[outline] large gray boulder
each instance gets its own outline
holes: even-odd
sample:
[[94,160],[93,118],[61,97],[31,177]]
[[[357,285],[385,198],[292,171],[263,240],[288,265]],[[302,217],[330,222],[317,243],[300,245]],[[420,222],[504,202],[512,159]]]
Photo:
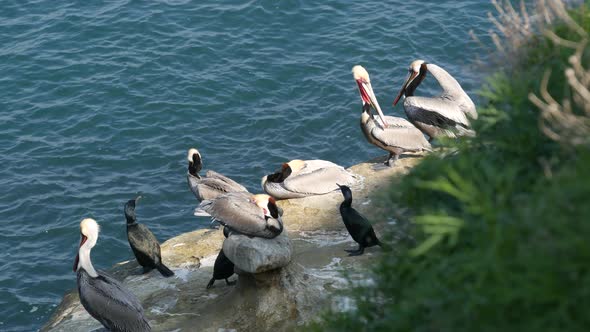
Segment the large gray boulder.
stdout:
[[239,234],[232,234],[223,242],[223,250],[225,254],[234,264],[239,270],[250,273],[260,273],[272,270],[286,266],[291,261],[292,251],[292,244],[285,230],[278,236],[271,239],[256,237],[251,237]]

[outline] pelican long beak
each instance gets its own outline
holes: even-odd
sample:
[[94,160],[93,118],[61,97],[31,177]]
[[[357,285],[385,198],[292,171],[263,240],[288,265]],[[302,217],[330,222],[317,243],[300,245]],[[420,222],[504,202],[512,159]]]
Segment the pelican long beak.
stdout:
[[79,261],[79,254],[77,254],[75,258],[74,264],[73,267],[73,272],[77,272]]
[[[74,264],[73,267],[73,271],[76,272],[77,272],[79,261],[79,254],[77,254],[75,258]],[[81,236],[81,240],[79,246],[79,248],[86,242],[87,238],[86,236],[82,235]]]
[[402,95],[404,95],[407,87],[411,81],[412,82],[415,78],[419,74],[413,71],[407,76],[407,77],[404,84],[403,85],[393,103],[393,106],[397,106],[396,105],[399,101]]
[[377,112],[382,122],[384,128],[386,128],[388,125],[386,121],[383,113],[378,102],[371,85],[370,82],[359,82],[359,86],[364,90],[364,97],[368,97],[369,101],[369,102]]

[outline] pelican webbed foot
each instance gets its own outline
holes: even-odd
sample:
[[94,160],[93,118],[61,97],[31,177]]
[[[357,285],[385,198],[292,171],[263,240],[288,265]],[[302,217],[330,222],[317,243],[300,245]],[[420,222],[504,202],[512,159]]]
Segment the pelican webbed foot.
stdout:
[[384,164],[389,167],[393,167],[394,166],[396,161],[399,159],[399,155],[397,154],[390,153],[390,154],[387,160]]
[[227,285],[230,286],[232,286],[236,284],[237,282],[237,280],[231,281],[230,281],[226,278],[225,280]]

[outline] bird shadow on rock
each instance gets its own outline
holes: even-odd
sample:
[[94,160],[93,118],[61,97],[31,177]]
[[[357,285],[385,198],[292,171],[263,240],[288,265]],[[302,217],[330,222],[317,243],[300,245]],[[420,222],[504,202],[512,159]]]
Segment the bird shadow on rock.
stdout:
[[110,274],[116,277],[121,280],[125,279],[128,276],[137,276],[148,275],[153,271],[145,271],[143,267],[138,264],[135,260],[131,260],[115,265],[115,267],[109,271]]
[[373,160],[369,161],[373,163],[371,167],[372,170],[376,172],[393,169],[398,167],[411,168],[408,166],[402,165],[402,160],[407,159],[411,159],[423,156],[423,154],[417,153],[405,153],[400,155],[398,159],[393,166],[389,166],[384,163],[388,160],[388,155],[386,155],[372,159]]
[[371,168],[372,170],[378,172],[376,171],[381,171],[390,169],[391,167],[382,163],[375,163],[377,164],[373,164]]

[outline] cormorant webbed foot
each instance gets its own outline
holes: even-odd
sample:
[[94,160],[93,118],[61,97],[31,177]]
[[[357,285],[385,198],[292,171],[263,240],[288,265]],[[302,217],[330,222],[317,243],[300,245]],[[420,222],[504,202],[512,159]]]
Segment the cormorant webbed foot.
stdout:
[[363,254],[364,252],[364,248],[362,248],[356,251],[353,251],[349,253],[349,256],[359,256]]
[[358,256],[363,254],[364,252],[364,247],[360,246],[359,247],[357,250],[346,250],[345,248],[345,251],[349,253],[349,256]]

